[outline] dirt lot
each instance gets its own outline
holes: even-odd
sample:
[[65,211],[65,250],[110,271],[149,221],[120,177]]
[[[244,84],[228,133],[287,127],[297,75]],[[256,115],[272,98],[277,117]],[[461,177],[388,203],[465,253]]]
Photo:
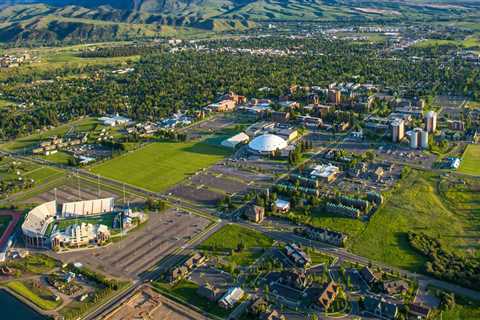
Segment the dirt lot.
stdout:
[[163,213],[157,214],[152,213],[146,225],[126,237],[126,238],[107,247],[92,250],[72,252],[60,254],[53,254],[64,262],[81,262],[86,265],[117,277],[123,277],[134,278],[144,271],[151,267],[172,251],[184,245],[192,237],[204,230],[210,224],[207,219],[194,215],[183,212],[178,212],[172,208]]
[[157,293],[149,287],[142,287],[127,301],[121,305],[110,314],[105,317],[105,319],[112,320],[148,319],[182,320],[203,320],[209,319],[194,311],[183,306]]

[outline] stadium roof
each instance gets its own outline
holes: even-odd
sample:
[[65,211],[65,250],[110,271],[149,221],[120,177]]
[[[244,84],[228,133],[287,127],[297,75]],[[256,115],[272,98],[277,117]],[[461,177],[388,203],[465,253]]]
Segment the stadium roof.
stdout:
[[266,134],[258,136],[249,143],[249,148],[255,151],[263,153],[272,152],[278,149],[281,150],[287,147],[287,142],[282,138],[276,135],[270,134]]

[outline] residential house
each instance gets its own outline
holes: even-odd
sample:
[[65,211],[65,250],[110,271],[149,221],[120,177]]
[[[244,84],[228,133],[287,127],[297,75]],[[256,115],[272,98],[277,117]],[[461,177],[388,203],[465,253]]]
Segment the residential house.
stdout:
[[367,267],[364,267],[364,268],[360,270],[360,274],[365,281],[369,284],[373,284],[374,282],[378,281],[378,277]]
[[221,292],[221,290],[207,283],[198,288],[197,291],[197,295],[206,298],[210,301],[214,302],[218,300],[220,296]]
[[261,223],[264,219],[265,213],[265,209],[262,207],[254,205],[251,205],[246,207],[245,214],[246,218],[251,221],[257,223]]
[[336,298],[339,292],[339,286],[333,281],[332,281],[325,285],[322,292],[319,296],[317,300],[318,304],[322,307],[323,310],[328,310]]
[[379,297],[367,296],[363,304],[366,314],[372,315],[379,318],[379,319],[383,319],[388,320],[397,318],[398,313],[398,309],[397,305],[387,301]]
[[222,308],[229,309],[233,307],[242,299],[244,295],[244,291],[239,287],[232,287],[227,290],[227,291],[219,301],[218,303]]
[[394,281],[385,281],[383,284],[383,288],[386,293],[390,295],[400,294],[404,294],[408,291],[409,287],[408,283],[406,281],[402,280],[396,280]]
[[279,199],[277,199],[273,204],[273,211],[277,212],[278,213],[288,213],[290,210],[290,202],[285,200]]

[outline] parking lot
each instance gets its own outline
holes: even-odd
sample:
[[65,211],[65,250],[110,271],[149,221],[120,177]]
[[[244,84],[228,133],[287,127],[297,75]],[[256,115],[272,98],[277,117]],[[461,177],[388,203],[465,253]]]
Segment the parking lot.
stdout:
[[172,251],[186,244],[192,237],[201,232],[209,225],[209,220],[195,215],[177,211],[173,209],[168,210],[159,214],[152,213],[145,226],[127,236],[121,241],[112,244],[107,247],[91,250],[64,253],[60,254],[51,253],[64,262],[80,262],[90,267],[118,277],[135,278],[142,272],[150,268]]

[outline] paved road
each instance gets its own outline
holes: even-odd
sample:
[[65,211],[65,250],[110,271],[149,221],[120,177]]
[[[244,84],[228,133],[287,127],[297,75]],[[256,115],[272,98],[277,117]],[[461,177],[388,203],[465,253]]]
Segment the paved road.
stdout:
[[389,266],[385,264],[371,260],[361,256],[356,255],[343,249],[320,242],[307,239],[296,235],[290,231],[279,231],[266,228],[263,226],[254,224],[247,222],[240,222],[240,224],[257,230],[269,236],[273,239],[289,243],[297,243],[305,246],[309,246],[319,251],[339,258],[343,260],[364,265],[368,265],[369,263],[384,270],[393,271],[397,272],[404,276],[415,279],[420,282],[426,283],[433,286],[476,300],[480,300],[480,292],[466,288],[447,282],[424,275]]

